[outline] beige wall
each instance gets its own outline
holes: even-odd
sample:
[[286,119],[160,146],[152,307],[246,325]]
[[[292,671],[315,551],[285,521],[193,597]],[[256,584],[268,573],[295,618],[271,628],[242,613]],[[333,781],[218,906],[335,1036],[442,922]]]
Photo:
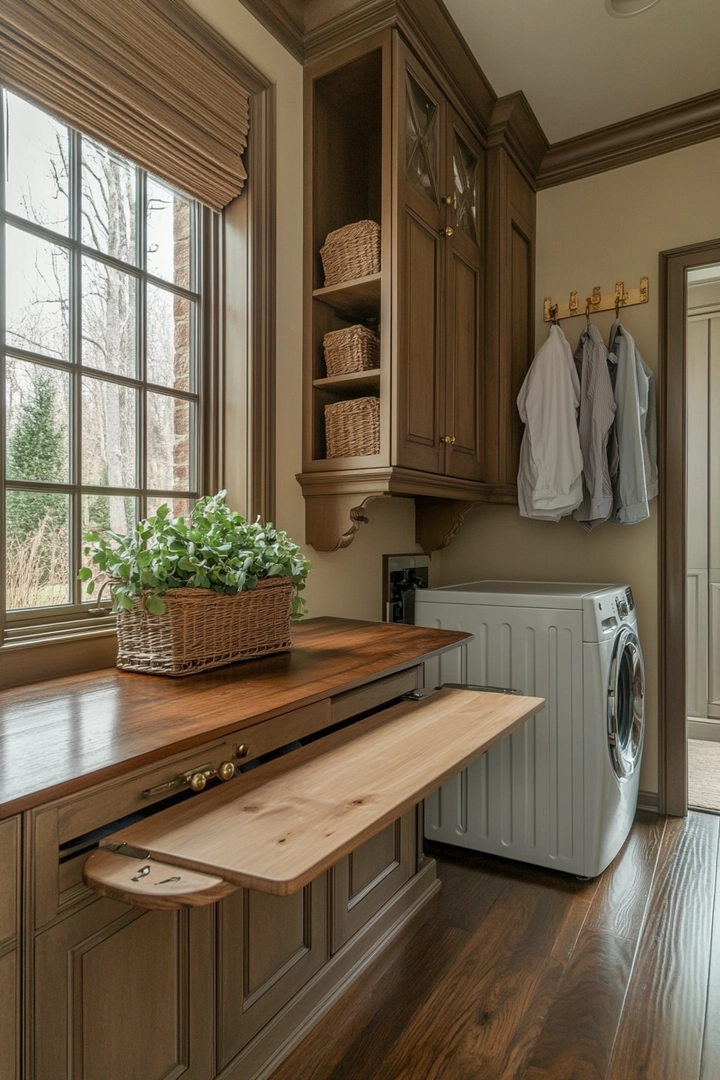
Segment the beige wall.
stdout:
[[[547,330],[542,322],[542,298],[547,295],[565,302],[571,289],[588,296],[594,284],[612,292],[616,280],[623,279],[628,287],[637,288],[641,275],[650,277],[650,304],[627,310],[624,320],[647,362],[657,371],[659,299],[658,252],[720,236],[720,203],[717,198],[717,179],[720,174],[720,139],[538,193],[537,342],[543,341]],[[648,733],[641,780],[643,789],[657,791],[657,629],[658,603],[657,506],[654,502],[650,520],[631,527],[605,525],[585,538],[572,518],[553,525],[521,519],[515,507],[486,507],[469,520],[451,547],[440,555],[439,579],[447,584],[480,577],[616,582],[630,582],[637,598],[641,635],[648,675]],[[573,349],[583,325],[583,317],[562,323]],[[596,316],[600,329],[607,335],[614,313]]]
[[[302,124],[302,69],[300,64],[275,40],[237,0],[190,0],[191,6],[253,64],[277,85],[278,170],[277,370],[277,525],[287,530],[296,541],[304,543],[304,502],[295,475],[301,468],[302,267],[302,189],[299,183],[303,149]],[[414,541],[414,512],[412,499],[387,499],[373,502],[368,509],[369,524],[363,525],[349,549],[329,554],[316,553],[312,548],[305,549],[314,567],[305,594],[312,615],[335,615],[373,619],[381,618],[381,585],[382,553],[417,551]]]

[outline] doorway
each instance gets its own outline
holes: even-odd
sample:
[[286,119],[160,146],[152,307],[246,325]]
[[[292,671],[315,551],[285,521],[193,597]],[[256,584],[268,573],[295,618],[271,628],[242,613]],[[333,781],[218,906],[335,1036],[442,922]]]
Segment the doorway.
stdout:
[[[660,509],[660,774],[659,809],[667,814],[684,815],[688,807],[688,734],[697,734],[694,724],[704,721],[710,725],[705,734],[720,732],[720,671],[716,688],[713,658],[718,642],[712,631],[711,605],[717,608],[716,617],[720,631],[720,565],[720,533],[708,505],[708,492],[717,482],[720,458],[715,466],[712,459],[720,425],[720,391],[715,420],[708,410],[708,394],[715,364],[715,386],[720,386],[720,343],[709,339],[714,329],[720,339],[720,307],[714,327],[704,317],[713,306],[713,274],[717,273],[720,297],[720,239],[660,254],[662,309],[660,372],[662,440],[661,461],[662,499]],[[709,588],[717,575],[718,601]],[[689,702],[697,713],[688,724]]]

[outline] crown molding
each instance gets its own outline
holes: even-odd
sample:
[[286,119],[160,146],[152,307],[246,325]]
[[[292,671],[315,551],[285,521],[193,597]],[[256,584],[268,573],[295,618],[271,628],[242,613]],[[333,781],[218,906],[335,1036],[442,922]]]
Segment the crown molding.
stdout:
[[504,148],[532,187],[535,188],[538,171],[549,149],[548,141],[524,94],[519,91],[496,100],[492,114],[487,139],[488,149]]
[[304,0],[238,0],[300,63],[305,61],[305,7]]
[[537,177],[537,189],[544,189],[613,169],[715,138],[720,137],[720,89],[710,93],[693,98],[551,145],[544,158]]

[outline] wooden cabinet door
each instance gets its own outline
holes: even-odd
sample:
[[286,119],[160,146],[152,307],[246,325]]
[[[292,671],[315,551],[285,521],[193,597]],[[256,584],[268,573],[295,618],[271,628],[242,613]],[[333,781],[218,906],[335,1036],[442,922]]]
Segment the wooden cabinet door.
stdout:
[[249,890],[239,890],[219,903],[218,980],[219,992],[218,1015],[219,1036],[218,1065],[221,1069],[279,1012],[327,960],[327,900],[326,875],[322,876],[292,896],[276,896]]
[[442,472],[445,446],[441,441],[445,410],[442,368],[442,301],[445,238],[440,234],[444,215],[441,209],[442,185],[444,178],[444,100],[438,88],[415,63],[406,49],[398,43],[397,130],[398,255],[397,264],[397,390],[394,464],[434,473]]
[[31,1022],[33,1034],[27,1080],[176,1080],[207,1080],[214,1075],[213,972],[213,908],[184,911],[144,911],[102,898],[38,935],[35,941]]
[[18,948],[19,928],[19,870],[20,826],[18,817],[0,823],[0,865],[2,869],[0,884],[0,1080],[19,1080],[19,952]]
[[446,237],[446,296],[444,312],[445,427],[453,441],[446,444],[445,472],[452,476],[478,481],[484,479],[481,385],[483,266],[484,178],[485,169],[484,152],[455,111],[448,105],[446,176],[447,199],[453,199],[446,207],[446,220],[453,233]]
[[415,812],[409,812],[355,850],[330,870],[332,923],[331,928],[332,951],[338,951],[411,877],[411,843]]

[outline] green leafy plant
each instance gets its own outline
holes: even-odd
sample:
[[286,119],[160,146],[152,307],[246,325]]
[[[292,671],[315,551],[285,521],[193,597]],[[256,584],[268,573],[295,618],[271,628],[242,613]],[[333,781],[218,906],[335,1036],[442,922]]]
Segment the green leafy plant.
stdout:
[[[85,554],[101,572],[109,577],[114,601],[113,610],[132,608],[134,598],[143,595],[147,611],[162,615],[165,606],[161,597],[168,590],[181,587],[204,588],[231,595],[254,589],[260,579],[288,576],[296,587],[291,608],[293,619],[300,618],[306,611],[301,595],[311,565],[288,535],[271,524],[250,523],[224,504],[225,490],[197,501],[189,517],[172,518],[167,505],[161,505],[155,515],[138,523],[133,532],[126,536],[110,532],[84,534]],[[78,570],[78,579],[87,582],[88,593],[94,590],[93,572],[88,566]]]

